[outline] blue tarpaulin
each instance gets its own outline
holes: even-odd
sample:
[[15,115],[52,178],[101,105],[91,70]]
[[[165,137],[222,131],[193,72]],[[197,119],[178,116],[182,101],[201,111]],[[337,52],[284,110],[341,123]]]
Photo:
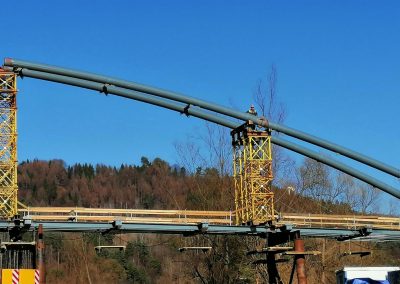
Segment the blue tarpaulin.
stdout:
[[375,280],[368,278],[362,278],[358,279],[354,279],[346,281],[346,284],[391,284],[386,280]]

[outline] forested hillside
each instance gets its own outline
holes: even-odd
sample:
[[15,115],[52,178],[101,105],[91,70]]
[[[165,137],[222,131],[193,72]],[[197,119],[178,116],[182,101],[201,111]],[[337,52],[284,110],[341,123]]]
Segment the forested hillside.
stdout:
[[59,160],[45,161],[34,160],[21,163],[18,169],[19,183],[19,199],[29,206],[76,206],[110,208],[131,208],[162,209],[171,208],[204,210],[211,209],[229,209],[231,205],[231,200],[226,200],[221,197],[233,194],[229,177],[220,177],[215,169],[200,169],[193,175],[186,174],[185,168],[172,167],[166,162],[158,158],[151,162],[143,156],[141,166],[127,165],[122,165],[118,168],[103,165],[77,164],[67,167],[64,162]]
[[[250,237],[193,236],[189,237],[131,234],[127,235],[111,234],[69,234],[47,233],[46,240],[48,283],[238,283],[255,283],[256,279],[264,283],[267,278],[266,267],[256,266],[250,264],[257,258],[246,256],[246,251],[263,246],[266,240]],[[37,160],[22,162],[18,167],[20,200],[25,204],[31,206],[76,206],[110,208],[183,209],[212,210],[231,210],[233,206],[233,196],[234,192],[231,177],[212,167],[198,167],[190,172],[183,167],[172,166],[167,162],[157,158],[151,161],[143,157],[140,165],[122,165],[117,168],[104,165],[77,164],[68,166],[62,160],[41,161]],[[307,158],[295,172],[295,178],[278,184],[273,189],[276,195],[276,210],[284,212],[355,214],[362,212],[369,212],[377,199],[377,192],[364,187],[348,177],[331,171],[326,167]],[[398,265],[399,248],[394,244],[390,250],[384,245],[355,242],[342,243],[313,239],[308,239],[306,243],[307,248],[314,250],[324,250],[324,263],[319,255],[307,258],[308,264],[309,283],[318,283],[322,276],[331,284],[334,280],[334,270],[345,264],[386,265]],[[100,244],[122,244],[127,246],[126,251],[103,251],[97,254],[93,247]],[[190,246],[213,246],[211,252],[193,252],[179,253],[177,247]],[[351,249],[373,251],[372,256],[361,258],[357,256],[342,257],[343,252]],[[278,264],[283,280],[288,281],[292,262]]]

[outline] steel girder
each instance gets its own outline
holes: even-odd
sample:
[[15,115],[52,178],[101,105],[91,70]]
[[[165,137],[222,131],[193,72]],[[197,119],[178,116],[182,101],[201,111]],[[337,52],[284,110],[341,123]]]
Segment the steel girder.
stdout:
[[220,235],[243,235],[264,237],[268,234],[272,234],[299,231],[302,237],[329,238],[345,240],[352,239],[372,241],[400,241],[400,231],[379,229],[367,229],[362,232],[360,230],[348,229],[326,228],[300,228],[292,227],[290,224],[277,228],[265,226],[240,226],[218,225],[211,225],[207,223],[189,224],[168,224],[134,223],[128,223],[119,221],[109,222],[60,222],[44,221],[36,222],[29,219],[25,219],[20,222],[10,221],[0,221],[0,231],[9,231],[17,229],[24,231],[36,230],[41,223],[45,231],[50,232],[111,232],[113,231],[121,233],[149,233],[166,234],[189,235],[199,234]]

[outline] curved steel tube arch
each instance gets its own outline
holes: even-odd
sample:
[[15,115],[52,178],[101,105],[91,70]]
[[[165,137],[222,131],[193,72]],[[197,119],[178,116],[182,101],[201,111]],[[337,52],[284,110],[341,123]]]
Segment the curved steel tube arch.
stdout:
[[[101,83],[93,82],[69,77],[26,69],[18,70],[19,75],[23,77],[29,77],[49,81],[65,84],[97,91],[102,93],[111,94],[159,106],[182,113],[200,118],[226,127],[233,129],[241,125],[228,119],[195,107],[189,108],[185,105],[152,96],[145,95],[139,92],[113,86],[108,86]],[[393,187],[340,162],[322,155],[306,148],[278,137],[271,137],[272,143],[316,160],[332,167],[350,175],[375,187],[380,189],[393,196],[400,199],[400,191]]]
[[[90,73],[42,64],[34,63],[26,61],[6,58],[3,65],[16,68],[27,68],[33,70],[91,81],[123,88],[165,98],[172,100],[199,107],[238,119],[245,120],[254,120],[254,116],[219,105],[211,103],[191,97],[185,96],[177,93],[132,82]],[[400,178],[400,170],[377,160],[339,145],[317,137],[295,129],[258,118],[255,123],[261,126],[270,128],[274,130],[307,142],[316,145],[367,165],[391,175]]]

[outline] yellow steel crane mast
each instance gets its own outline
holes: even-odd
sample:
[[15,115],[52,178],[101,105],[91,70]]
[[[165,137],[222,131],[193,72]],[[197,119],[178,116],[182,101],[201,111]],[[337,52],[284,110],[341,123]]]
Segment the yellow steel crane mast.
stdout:
[[249,122],[231,131],[233,148],[233,160],[235,191],[235,201],[236,225],[245,224],[260,224],[275,221],[274,198],[274,194],[271,189],[273,177],[272,166],[272,152],[270,131],[257,130],[254,125]]
[[16,97],[17,93],[16,76],[13,72],[6,71],[0,68],[0,218],[11,218],[18,214],[17,207],[18,203],[17,196],[18,187],[17,182],[17,116]]

